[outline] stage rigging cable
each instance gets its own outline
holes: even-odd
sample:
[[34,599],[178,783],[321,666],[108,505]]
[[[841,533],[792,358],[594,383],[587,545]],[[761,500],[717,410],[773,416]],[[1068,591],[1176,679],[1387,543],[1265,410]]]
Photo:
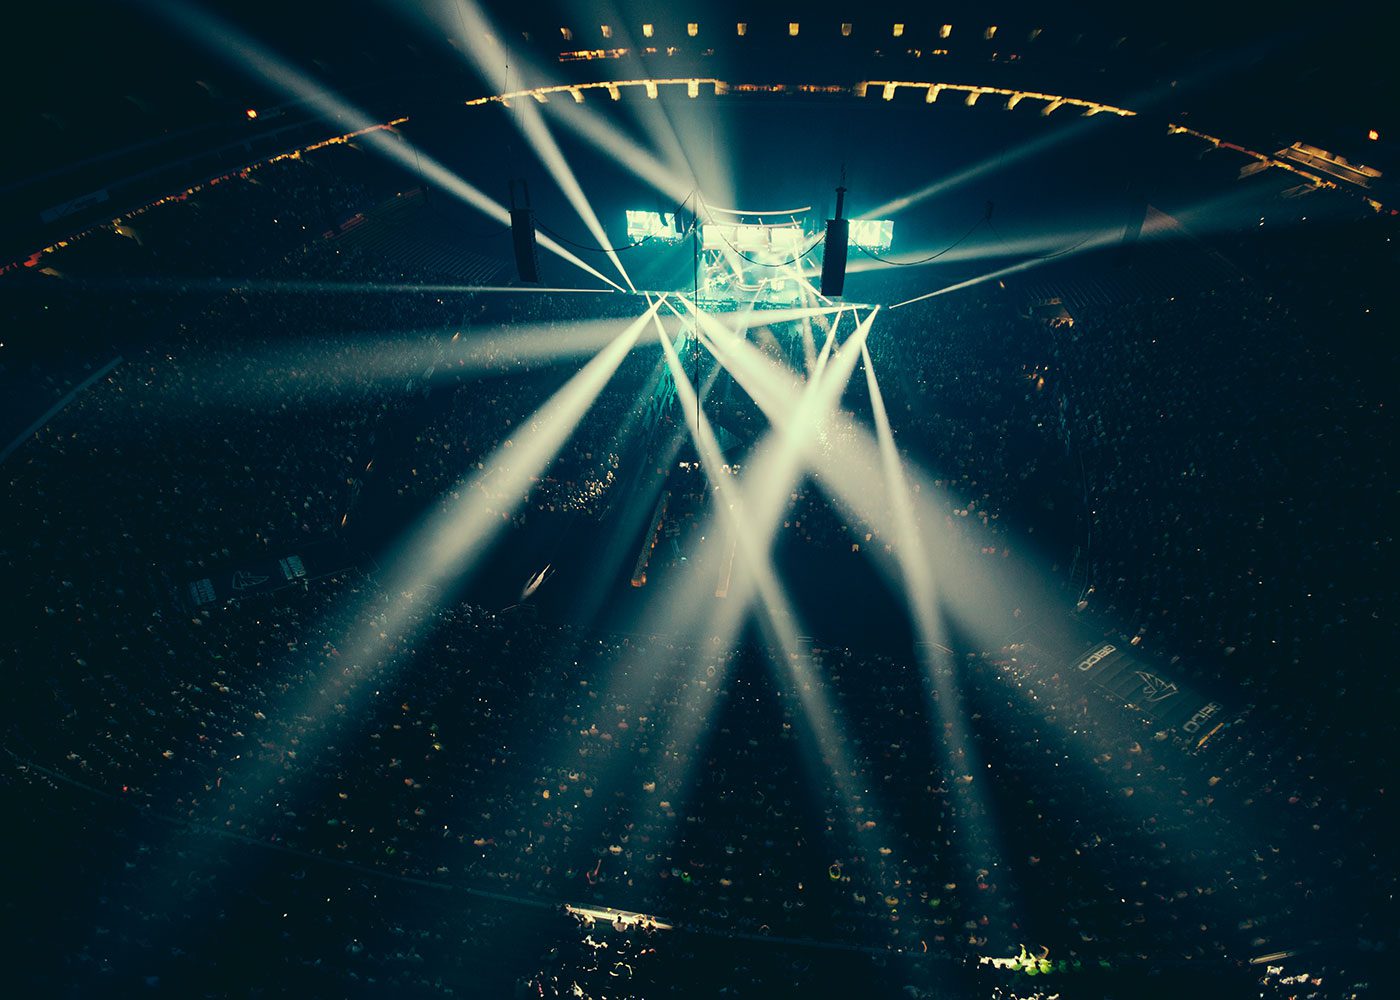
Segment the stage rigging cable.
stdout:
[[757,260],[747,255],[732,244],[727,238],[721,237],[725,243],[733,252],[747,261],[756,265],[776,268],[789,267],[797,263],[806,257],[818,246],[824,242],[825,238],[824,232],[802,253],[788,261],[775,263],[769,263]]
[[[536,225],[557,240],[582,251],[598,253],[619,252],[639,247],[659,237],[656,233],[649,234],[636,242],[622,246],[614,247],[600,247],[596,245],[584,245],[563,236],[541,223],[537,219]],[[688,238],[696,224],[696,220],[692,218],[690,225],[676,237],[675,242],[679,243]],[[692,195],[687,195],[687,201]]]
[[[537,221],[538,228],[544,231],[559,241],[582,251],[598,253],[619,252],[639,247],[655,239],[659,238],[657,234],[653,233],[636,242],[627,245],[615,247],[599,247],[595,245],[584,245],[571,240],[561,235],[543,224]],[[694,223],[676,238],[675,242],[682,242],[688,238]]]
[[614,247],[600,247],[596,245],[585,245],[565,237],[541,223],[537,222],[538,228],[549,234],[555,239],[580,251],[598,253],[621,252],[642,246],[655,238],[655,234],[649,234],[638,241],[627,245]]
[[[1091,232],[1075,243],[1068,246],[1044,255],[1025,257],[1022,262],[1037,260],[1047,260],[1068,254],[1082,246],[1096,235]],[[1004,246],[1005,241],[993,225],[987,219],[989,227],[999,242]]]
[[928,263],[941,257],[963,243],[967,239],[984,223],[990,224],[990,215],[985,215],[980,218],[960,237],[947,247],[925,258],[913,261],[894,261],[879,256],[861,244],[855,244],[860,251],[875,260],[891,266],[916,266]]

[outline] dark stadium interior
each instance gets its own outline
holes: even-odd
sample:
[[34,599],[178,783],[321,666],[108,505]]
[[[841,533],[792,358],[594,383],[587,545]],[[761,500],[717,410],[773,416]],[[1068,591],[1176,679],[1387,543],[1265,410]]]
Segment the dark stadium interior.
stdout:
[[9,127],[0,173],[0,662],[7,691],[0,748],[5,996],[430,997],[1384,998],[1400,938],[1395,899],[1396,637],[1397,77],[1393,33],[1370,8],[875,3],[647,2],[89,0],[12,12],[0,62]]

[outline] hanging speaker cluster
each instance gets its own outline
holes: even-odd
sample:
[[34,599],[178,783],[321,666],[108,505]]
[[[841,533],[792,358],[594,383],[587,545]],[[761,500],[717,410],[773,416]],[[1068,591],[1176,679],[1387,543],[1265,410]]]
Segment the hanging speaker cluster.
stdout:
[[824,242],[821,276],[821,295],[829,297],[842,296],[847,264],[849,237],[849,220],[843,218],[845,186],[836,188],[837,194],[835,217],[827,221]]
[[511,204],[510,213],[511,232],[517,273],[520,282],[539,283],[539,278],[536,233],[533,218],[533,212],[529,204],[528,188],[524,181],[520,181],[524,203],[524,207],[516,207],[515,190],[516,181],[512,181],[510,187]]

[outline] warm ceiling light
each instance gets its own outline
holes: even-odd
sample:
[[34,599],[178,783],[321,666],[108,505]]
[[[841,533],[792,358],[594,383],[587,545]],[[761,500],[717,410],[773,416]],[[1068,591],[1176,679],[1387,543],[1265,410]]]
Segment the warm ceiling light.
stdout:
[[946,39],[950,37],[953,27],[951,24],[943,24],[940,28],[939,35],[941,39]]
[[893,37],[897,38],[903,36],[905,25],[902,23],[895,23],[893,26]]
[[1378,130],[1374,129],[1370,129],[1368,132],[1368,140],[1375,141],[1379,140],[1379,134]]
[[984,35],[985,39],[989,40],[993,39],[997,31],[997,26],[988,26],[985,31]]
[[650,23],[645,23],[642,27],[644,37],[648,38],[652,38],[654,34],[654,26]]
[[849,37],[852,31],[852,23],[841,23],[841,35],[844,37]]
[[698,33],[698,23],[692,22],[687,24],[687,32],[690,37],[695,37]]
[[788,29],[790,37],[797,37],[800,30],[800,24],[797,22],[789,22]]
[[743,22],[738,22],[736,25],[736,31],[738,36],[742,37],[746,35],[747,31],[747,23]]
[[[256,109],[248,108],[245,113],[248,120],[253,120],[258,117],[258,113]],[[1373,131],[1371,134],[1371,138],[1377,138],[1377,134]]]
[[612,35],[612,28],[608,25],[605,24],[600,26],[601,34],[604,39],[611,39]]

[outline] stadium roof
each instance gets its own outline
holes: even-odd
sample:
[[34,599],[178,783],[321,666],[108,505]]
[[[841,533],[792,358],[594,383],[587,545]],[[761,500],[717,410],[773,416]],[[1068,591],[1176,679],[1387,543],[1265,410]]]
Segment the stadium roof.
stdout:
[[[937,81],[1071,96],[1160,114],[1256,148],[1274,150],[1300,140],[1382,168],[1390,157],[1396,69],[1380,34],[1354,18],[1318,15],[1315,7],[1283,2],[1258,11],[1189,3],[1166,7],[1097,3],[1060,7],[1033,4],[794,2],[752,0],[700,3],[623,0],[619,3],[493,3],[490,14],[530,50],[533,68],[515,73],[525,83],[697,77],[740,83],[849,86],[861,80]],[[80,0],[72,5],[35,5],[27,17],[30,30],[10,32],[0,71],[5,74],[11,141],[0,169],[0,193],[10,225],[24,226],[28,215],[118,180],[245,142],[277,144],[277,133],[326,125],[210,46],[197,44],[172,25],[159,0],[112,5]],[[203,6],[247,31],[336,92],[383,119],[452,105],[493,91],[467,69],[440,28],[417,14],[426,4],[375,0],[305,0],[296,4],[218,0]],[[1386,141],[1367,141],[1372,128]]]

